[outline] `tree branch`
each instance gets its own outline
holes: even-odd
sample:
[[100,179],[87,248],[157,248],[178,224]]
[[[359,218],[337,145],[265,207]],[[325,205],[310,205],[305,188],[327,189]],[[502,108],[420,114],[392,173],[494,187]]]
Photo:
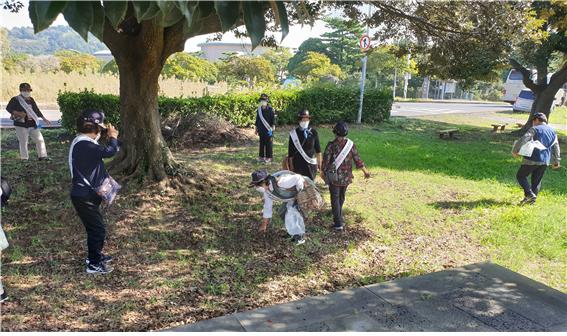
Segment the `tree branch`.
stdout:
[[552,88],[553,89],[557,88],[557,90],[563,86],[567,81],[567,62],[565,62],[561,69],[553,74],[550,79],[548,86]]
[[510,58],[509,61],[513,68],[516,70],[521,72],[523,76],[523,82],[526,87],[530,89],[536,94],[540,92],[541,88],[533,82],[534,81],[530,78],[531,76],[531,72],[519,63],[519,62],[512,58]]
[[186,21],[184,18],[174,25],[165,29],[164,32],[164,45],[161,58],[162,58],[162,63],[165,63],[166,59],[172,54],[184,50],[185,38],[183,32]]

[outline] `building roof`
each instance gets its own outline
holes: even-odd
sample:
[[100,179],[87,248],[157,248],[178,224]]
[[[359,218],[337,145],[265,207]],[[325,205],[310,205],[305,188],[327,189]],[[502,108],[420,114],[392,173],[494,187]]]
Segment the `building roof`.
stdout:
[[247,46],[251,47],[252,45],[251,43],[245,42],[230,42],[214,41],[210,41],[212,42],[208,42],[200,43],[197,45],[198,47],[210,45],[229,46]]

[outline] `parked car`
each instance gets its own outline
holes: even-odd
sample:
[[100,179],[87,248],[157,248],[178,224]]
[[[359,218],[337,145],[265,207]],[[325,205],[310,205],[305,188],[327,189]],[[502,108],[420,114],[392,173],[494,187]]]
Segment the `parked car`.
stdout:
[[519,93],[513,105],[513,111],[516,112],[531,112],[532,105],[535,99],[535,96],[533,92],[529,89],[524,89],[519,92]]
[[[529,89],[524,89],[520,91],[513,105],[513,112],[531,112],[532,106],[535,100],[535,96],[533,92]],[[555,96],[554,102],[552,106],[552,110],[556,106],[562,105],[564,101],[565,91],[563,88],[560,88]]]

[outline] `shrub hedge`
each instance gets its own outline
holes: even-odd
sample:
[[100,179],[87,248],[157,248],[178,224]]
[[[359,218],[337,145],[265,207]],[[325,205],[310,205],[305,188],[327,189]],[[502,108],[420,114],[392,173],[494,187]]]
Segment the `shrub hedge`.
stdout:
[[[332,123],[342,120],[349,122],[354,122],[357,116],[359,95],[358,89],[350,87],[326,86],[319,86],[298,90],[280,90],[268,92],[271,103],[278,115],[278,125],[296,123],[296,114],[302,108],[307,107],[312,115],[312,121],[317,124],[326,123]],[[186,116],[195,113],[201,112],[217,115],[238,126],[248,126],[254,124],[259,93],[232,93],[223,95],[207,96],[196,98],[180,98],[158,97],[158,109],[162,117]],[[58,102],[62,115],[62,125],[70,131],[74,132],[76,119],[82,110],[88,108],[99,108],[103,110],[109,122],[118,125],[120,120],[119,109],[119,96],[107,94],[99,94],[89,91],[80,92],[61,92],[58,96]],[[365,91],[363,114],[363,122],[374,123],[388,119],[393,101],[391,92],[377,89],[369,89]]]

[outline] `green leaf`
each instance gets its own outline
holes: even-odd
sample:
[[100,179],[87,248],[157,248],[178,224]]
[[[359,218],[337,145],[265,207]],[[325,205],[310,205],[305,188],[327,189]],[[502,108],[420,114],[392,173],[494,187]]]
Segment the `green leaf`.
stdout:
[[180,0],[176,2],[175,3],[175,4],[179,10],[180,10],[184,17],[187,23],[185,27],[189,27],[192,25],[195,12],[199,4],[198,1],[188,1]]
[[64,9],[67,3],[66,1],[30,1],[29,8],[29,15],[31,20],[34,27],[34,33],[37,33],[49,27],[54,21],[57,17]]
[[69,1],[66,6],[63,12],[65,19],[74,30],[87,42],[88,37],[88,33],[93,23],[93,7],[91,1]]
[[123,21],[126,15],[128,7],[128,1],[113,1],[105,0],[103,2],[105,14],[114,28],[117,28],[119,24]]
[[276,1],[276,3],[278,11],[277,16],[279,17],[280,25],[282,32],[282,41],[288,35],[289,31],[289,23],[286,9],[284,4],[283,1]]
[[157,1],[157,4],[160,9],[160,11],[156,17],[157,24],[163,27],[168,27],[173,25],[180,21],[184,16],[177,6],[175,2],[169,1]]
[[249,35],[251,40],[253,49],[260,44],[261,40],[263,39],[266,28],[266,25],[264,17],[264,10],[261,2],[253,1],[242,1],[243,14],[244,20],[248,35]]
[[102,6],[100,2],[96,1],[92,2],[93,14],[93,23],[90,29],[91,33],[101,41],[103,40],[104,27],[105,19],[105,10]]
[[153,1],[133,1],[132,3],[134,8],[134,12],[137,20],[139,22],[146,20],[152,19],[159,14],[160,10],[159,6]]
[[240,3],[236,1],[215,1],[214,4],[216,12],[220,20],[221,24],[221,28],[223,32],[225,32],[233,28],[237,21],[239,17],[240,13]]

